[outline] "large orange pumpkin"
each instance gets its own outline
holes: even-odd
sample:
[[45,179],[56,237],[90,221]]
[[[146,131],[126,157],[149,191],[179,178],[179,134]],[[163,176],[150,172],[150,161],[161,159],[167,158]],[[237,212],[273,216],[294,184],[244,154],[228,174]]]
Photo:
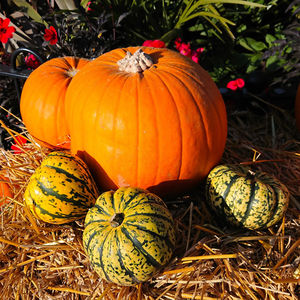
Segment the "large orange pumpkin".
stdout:
[[51,59],[43,64],[33,71],[25,82],[21,96],[20,108],[23,121],[28,131],[38,143],[50,147],[54,147],[70,149],[69,132],[65,120],[64,105],[66,90],[77,71],[87,64],[89,60],[72,57],[60,57]]
[[299,83],[296,95],[295,104],[295,113],[296,121],[296,125],[299,131],[300,131],[300,83]]
[[9,185],[8,184],[6,179],[2,176],[0,176],[0,207],[5,203],[7,203],[8,199],[13,197],[13,194]]
[[194,186],[207,175],[210,170],[220,159],[223,153],[227,134],[227,118],[224,102],[218,89],[208,73],[190,59],[173,50],[143,47],[132,47],[124,49],[116,49],[106,53],[92,61],[81,70],[71,82],[66,95],[66,114],[72,140],[71,151],[81,157],[88,165],[100,187],[105,190],[125,186],[136,186],[147,189],[159,195],[182,192]]

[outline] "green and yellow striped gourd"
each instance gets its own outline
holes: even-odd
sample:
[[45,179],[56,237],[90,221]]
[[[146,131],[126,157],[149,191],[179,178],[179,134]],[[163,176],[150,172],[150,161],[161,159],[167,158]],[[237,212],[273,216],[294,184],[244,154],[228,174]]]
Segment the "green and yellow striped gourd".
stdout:
[[232,224],[244,227],[253,230],[272,226],[282,218],[288,206],[289,200],[289,193],[286,187],[273,176],[264,172],[257,171],[255,173],[249,170],[249,168],[238,165],[220,165],[212,169],[207,178],[206,187],[206,195],[209,203],[213,210],[219,215],[223,217]]
[[175,236],[173,220],[171,215],[163,201],[157,196],[142,189],[129,187],[123,187],[114,192],[110,191],[103,193],[97,200],[95,206],[88,211],[85,221],[85,227],[83,235],[83,245],[93,267],[100,277],[106,280],[117,284],[130,286],[148,280],[160,269],[168,263],[172,255],[175,244]]
[[89,208],[93,206],[99,194],[95,183],[85,163],[78,157],[62,151],[56,151],[49,154],[42,162],[31,177],[24,193],[24,199],[26,204],[34,216],[43,221],[54,224],[60,224],[67,223],[85,217]]

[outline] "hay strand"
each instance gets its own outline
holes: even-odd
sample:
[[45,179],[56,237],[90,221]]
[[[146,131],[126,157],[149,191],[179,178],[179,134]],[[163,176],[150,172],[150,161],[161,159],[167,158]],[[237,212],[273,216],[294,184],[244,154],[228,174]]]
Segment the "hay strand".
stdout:
[[[249,112],[234,112],[229,117],[228,139],[222,163],[242,163],[275,175],[290,189],[291,197],[289,208],[283,220],[271,228],[262,230],[251,231],[229,227],[215,217],[206,204],[203,186],[187,195],[173,199],[167,203],[175,221],[177,244],[172,261],[149,281],[134,287],[123,287],[101,280],[91,267],[82,245],[83,220],[59,226],[44,223],[34,218],[23,203],[23,194],[29,178],[45,156],[50,150],[38,146],[26,132],[21,133],[29,142],[18,146],[23,152],[17,154],[12,151],[0,150],[0,175],[5,175],[15,196],[0,208],[0,288],[3,299],[96,299],[113,300],[130,299],[134,300],[201,299],[298,299],[300,274],[299,268],[300,222],[299,215],[300,183],[300,143],[299,133],[295,131],[294,119],[285,111],[274,109],[271,114],[259,115]],[[11,135],[16,137],[18,133],[10,131]]]

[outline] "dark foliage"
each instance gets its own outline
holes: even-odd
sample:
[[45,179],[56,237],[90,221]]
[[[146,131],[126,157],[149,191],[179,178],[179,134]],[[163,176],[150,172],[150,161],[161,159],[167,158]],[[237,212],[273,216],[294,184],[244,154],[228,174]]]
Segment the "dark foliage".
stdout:
[[288,7],[285,12],[285,16],[291,14],[293,17],[293,21],[285,27],[282,31],[284,38],[274,41],[274,46],[264,53],[263,59],[267,59],[272,56],[282,58],[286,62],[284,66],[276,70],[279,75],[275,77],[274,84],[281,82],[285,84],[292,81],[299,82],[300,78],[300,23],[299,19],[300,7],[300,0],[294,0]]
[[[1,77],[0,80],[0,120],[8,127],[12,130],[17,132],[21,132],[20,122],[14,116],[20,117],[19,104],[16,94],[15,86],[13,80],[11,79]],[[0,126],[0,148],[9,149],[14,140],[11,137],[4,127]]]

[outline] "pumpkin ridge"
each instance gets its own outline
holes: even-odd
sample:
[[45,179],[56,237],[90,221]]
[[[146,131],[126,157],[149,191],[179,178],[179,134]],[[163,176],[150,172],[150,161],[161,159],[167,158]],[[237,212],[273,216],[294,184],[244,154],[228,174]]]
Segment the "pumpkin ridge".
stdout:
[[[118,234],[118,230],[115,231],[116,244],[118,259],[118,260],[120,264],[121,268],[125,270],[125,275],[129,275],[131,279],[132,279],[135,284],[139,283],[139,281],[136,277],[132,271],[127,268],[126,267],[123,261],[123,258],[120,249],[121,249],[120,242]],[[118,279],[117,277],[116,279]]]
[[262,226],[264,227],[268,226],[269,223],[275,215],[278,208],[279,203],[278,194],[276,192],[271,186],[267,185],[269,191],[269,187],[271,191],[270,192],[274,195],[275,199],[275,205],[273,207],[271,211],[270,216],[263,224],[262,222]]
[[[79,61],[80,59],[76,57],[67,56],[65,57],[59,57],[59,61],[60,59],[59,63],[56,57],[56,59],[47,61],[44,65],[51,69],[51,73],[49,74],[53,74],[55,73],[54,70],[58,69],[60,74],[62,70],[67,72],[69,69],[73,69],[78,67]],[[52,64],[54,61],[56,64]],[[74,63],[74,65],[71,64]],[[59,64],[61,65],[57,65],[57,64]],[[70,63],[69,61],[70,59]]]
[[[97,99],[101,99],[105,98],[105,94],[109,92],[111,86],[117,78],[120,78],[120,75],[117,73],[115,73],[113,77],[112,77],[107,85],[107,88],[103,90],[99,96],[97,96]],[[101,106],[103,103],[104,102],[99,100],[97,104],[97,106],[95,110],[96,111],[95,115],[100,116],[102,111]],[[97,132],[96,127],[97,129],[98,120],[97,118],[94,118],[92,128],[94,135],[96,135]],[[82,127],[83,132],[88,130],[85,128],[86,122],[83,122]],[[83,141],[85,135],[84,134],[80,142],[81,146],[82,145],[86,143]],[[110,161],[109,160],[110,166],[114,166],[111,164],[114,162]],[[98,136],[94,136],[94,139],[97,139],[97,137]],[[94,98],[92,94],[90,98],[93,98],[94,100]],[[94,92],[97,93],[97,92],[96,88]],[[73,104],[75,104],[74,106],[76,107],[76,103]],[[93,139],[90,140],[93,141]],[[77,122],[76,120],[75,123]]]
[[[156,153],[156,158],[153,163],[155,162],[156,166],[152,168],[156,169],[154,178],[151,179],[152,183],[151,185],[155,184],[156,182],[159,171],[160,162],[159,143],[159,137],[158,122],[156,112],[157,114],[157,109],[155,105],[154,97],[149,97],[151,98],[152,108],[153,108],[154,126],[157,139],[155,141],[155,146],[152,148],[156,149],[152,151]],[[148,87],[149,94],[153,94],[152,87],[153,89],[153,85],[149,83],[147,79],[149,76],[149,74],[146,75],[148,76],[144,76],[143,79],[145,83],[146,87]],[[138,159],[139,157],[139,151],[137,151],[137,179],[136,177],[137,186],[139,186],[139,181],[138,179],[140,178],[139,173],[141,173],[141,171],[138,166],[142,166]],[[140,122],[137,118],[138,134],[139,135],[140,135],[142,130],[139,127]],[[138,95],[136,98],[138,99]]]
[[[194,81],[202,87],[204,86],[203,82],[193,74],[190,73],[186,71],[186,68],[187,66],[183,64],[182,67],[178,67],[178,64],[177,66],[165,65],[163,69],[164,69],[164,71],[171,74],[174,73],[174,70],[171,69],[173,69],[178,70],[176,71],[181,72],[190,79]],[[169,70],[170,68],[170,72]]]
[[[95,220],[92,220],[88,222],[86,222],[85,226],[91,225],[92,224],[101,223],[101,224],[104,227],[108,226],[109,222],[109,220],[107,219],[99,219]],[[103,223],[108,223],[106,224],[104,226]]]
[[[72,79],[76,74],[79,70],[77,69],[80,59],[76,57],[70,57],[70,61],[71,59],[72,63],[70,63],[67,57],[63,57],[63,59],[67,67],[66,68],[66,74]],[[76,72],[75,74],[73,73],[74,71]]]
[[[90,249],[90,245],[93,241],[94,237],[99,234],[103,232],[98,233],[100,232],[99,231],[95,231],[93,232],[91,233],[93,234],[89,234],[88,239],[89,240],[84,239],[84,242],[86,246],[85,249]],[[104,226],[100,229],[102,229],[102,231],[106,230],[108,227],[109,226]],[[85,226],[86,228],[90,225],[88,224],[92,224],[95,222],[90,222]],[[106,236],[110,233],[109,232],[105,234],[107,235]]]
[[[208,129],[206,126],[204,121],[203,120],[203,113],[201,110],[201,105],[198,104],[193,94],[189,88],[187,91],[190,96],[190,98],[200,116],[199,121],[200,119],[203,130],[202,132],[204,136],[204,139],[206,143],[206,147],[208,148],[208,134],[207,136]],[[169,76],[171,76],[176,79],[176,80],[182,84],[182,86],[186,86],[186,82],[179,78],[181,77],[176,76],[176,74],[167,72]],[[189,75],[187,73],[187,78],[188,76],[190,80],[195,80],[198,84],[200,81],[199,82]],[[202,160],[205,162],[210,161],[206,158]],[[209,153],[207,152],[206,152],[207,154]],[[202,94],[201,97],[202,99]],[[180,179],[180,174],[179,177]],[[175,103],[175,100],[174,101]],[[182,127],[181,128],[182,130]],[[183,141],[182,142],[183,144]]]
[[[77,157],[65,154],[64,153],[59,151],[54,151],[56,152],[51,152],[47,157],[47,158],[42,161],[41,166],[43,167],[47,167],[55,170],[59,170],[65,171],[67,176],[72,176],[76,181],[80,181],[81,180],[84,184],[86,179],[86,177],[91,174],[90,173],[89,169],[85,166],[81,159]],[[79,177],[78,177],[69,172],[77,172],[78,170],[82,171],[82,170],[86,172],[81,174],[80,175]],[[67,171],[63,169],[66,165],[70,171]],[[81,179],[80,176],[83,178],[85,179]]]
[[95,204],[94,207],[97,208],[98,213],[103,213],[108,216],[110,216],[110,214],[106,211],[102,208],[104,207],[101,207],[97,204]]
[[[86,177],[86,174],[88,174],[92,179],[91,174],[91,173],[89,169],[85,163],[83,162],[81,158],[75,156],[75,157],[71,155],[61,151],[56,151],[48,154],[48,157],[54,158],[55,159],[56,155],[57,156],[68,159],[69,161],[74,162],[75,162],[80,165],[80,167],[87,173],[85,174],[82,175],[85,177]],[[51,166],[50,163],[48,166],[50,167]],[[85,183],[84,180],[83,183]],[[92,186],[95,187],[95,185]],[[47,162],[49,163],[49,161]],[[97,190],[96,192],[98,192]]]
[[[239,177],[240,176],[236,175],[232,177],[230,182],[227,186],[226,189],[222,195],[222,198],[225,199],[226,199],[229,193],[231,188]],[[226,170],[225,172],[227,173]],[[215,175],[216,177],[216,174]]]
[[[131,207],[130,204],[136,197],[140,196],[141,192],[138,188],[133,189],[132,187],[130,194],[128,195],[129,194],[124,195],[125,190],[122,190],[122,193],[119,192],[114,194],[114,197],[118,197],[119,203],[120,204],[122,204],[122,211],[124,211],[129,207]],[[127,201],[123,198],[125,197],[129,199]],[[132,193],[132,190],[134,190],[134,193]],[[120,210],[120,206],[119,204],[119,208]]]
[[[284,212],[285,210],[286,209],[282,208],[282,205],[285,206],[286,204],[280,202],[279,199],[280,199],[279,194],[280,187],[275,186],[275,188],[273,188],[274,194],[276,198],[274,208],[272,212],[272,216],[274,216],[269,220],[268,221],[266,225],[268,226],[273,225],[274,222],[273,222],[272,218],[275,219],[281,218],[283,214],[283,210]],[[287,190],[287,195],[289,195],[288,191]],[[281,187],[282,189],[284,188],[282,187]],[[281,205],[279,204],[283,204]]]
[[[110,200],[111,206],[114,212],[116,212],[115,205],[115,199],[112,192],[111,194],[110,192],[109,202]],[[106,196],[105,199],[105,200],[108,200]],[[108,201],[105,202],[107,203]]]
[[[56,102],[55,111],[60,113],[55,113],[54,116],[54,126],[53,130],[55,130],[55,136],[60,136],[62,131],[62,126],[64,126],[64,130],[65,136],[61,136],[59,143],[63,142],[67,140],[68,132],[67,127],[61,123],[63,121],[62,120],[61,116],[65,116],[65,108],[64,106],[66,91],[65,92],[66,86],[69,86],[71,80],[70,78],[63,81],[65,82],[60,82],[61,85],[58,93],[60,95]],[[44,136],[47,136],[48,132],[48,128],[44,125]],[[52,88],[55,87],[56,89],[56,86],[54,82]],[[62,105],[59,105],[61,101]],[[53,145],[56,146],[58,145]]]
[[[205,146],[211,151],[205,151],[208,156],[212,150],[208,148],[211,144],[213,148],[220,149],[223,147],[218,146],[214,145],[214,140],[212,141],[209,140],[209,134],[210,128],[206,125],[208,124],[206,120],[204,120],[206,113],[202,111],[203,106],[197,102],[198,97],[194,97],[194,94],[191,93],[191,88],[188,91],[195,106],[199,114],[203,130],[202,131],[206,144]],[[213,99],[210,89],[207,93],[207,89],[200,89],[200,99],[208,98],[210,100],[206,102],[209,103],[209,106],[217,116],[216,120],[221,120],[223,116],[220,115],[220,109],[217,109],[218,103],[219,101],[216,102],[215,96]],[[184,73],[187,78],[191,81],[195,82],[202,87],[204,86],[203,82],[193,74],[187,73],[186,69],[182,69],[175,66],[174,69],[176,69],[180,72]],[[216,122],[211,126],[218,126],[220,130],[216,130],[216,132],[221,132],[224,130],[220,126],[220,122]],[[177,77],[174,71],[172,75],[178,80],[185,86],[185,82],[180,79],[180,77]],[[209,162],[209,159],[203,159],[203,162],[206,162],[206,170],[207,168],[207,162]]]
[[[187,72],[183,65],[182,69],[176,66],[172,67],[180,72],[184,73],[187,77],[193,80],[202,87],[204,86],[203,82],[196,76],[195,76],[193,72],[192,74]],[[212,96],[210,92],[210,91],[204,95],[213,101],[209,101],[211,104],[211,106],[214,110],[217,115],[218,118],[216,119],[221,120],[223,116],[220,115],[221,113],[220,109],[217,109],[214,97],[213,99],[211,98]],[[193,99],[197,104],[195,104],[199,107],[199,111],[201,109],[201,105],[197,105],[199,104],[195,101],[194,97]],[[206,129],[205,132],[207,136],[208,129],[204,127]],[[206,92],[205,88],[201,90],[204,92]],[[201,116],[203,119],[203,115],[201,111]],[[222,128],[220,128],[220,133],[222,130]],[[214,127],[217,124],[213,124]],[[205,122],[204,123],[202,118],[203,125]],[[170,66],[167,67],[170,68]],[[207,72],[204,70],[203,70],[203,71]],[[220,125],[219,122],[218,125]],[[225,110],[226,112],[226,107]]]
[[144,249],[142,245],[135,237],[130,235],[130,234],[125,227],[121,227],[121,230],[124,235],[131,241],[135,248],[141,252],[146,259],[148,263],[149,263],[156,268],[158,268],[162,267],[162,265],[146,251]]
[[146,213],[140,212],[142,213],[135,213],[130,215],[126,215],[126,220],[131,217],[142,216],[152,217],[156,218],[156,217],[164,220],[165,221],[166,221],[171,224],[172,224],[172,221],[166,216],[161,214],[155,213]]
[[[120,84],[119,91],[119,96],[116,98],[118,99],[115,104],[113,115],[116,116],[117,116],[117,114],[120,104],[122,96],[122,91],[125,85],[129,78],[129,77],[124,78],[120,77],[124,80],[122,80],[122,84]],[[117,121],[117,117],[115,117],[113,120],[113,126],[112,135],[113,145],[116,145],[116,130],[117,126],[115,126],[115,125]],[[116,163],[116,159],[114,159],[118,156],[116,154],[117,148],[115,147],[113,148],[114,153],[113,156],[114,160],[111,161],[111,165],[113,169],[117,169],[118,167],[119,166],[115,167],[117,165]],[[115,209],[114,202],[113,204],[113,208]],[[111,200],[114,201],[114,199]]]
[[106,242],[107,242],[110,231],[110,229],[102,241],[102,243],[100,243],[100,245],[99,250],[98,248],[99,254],[100,266],[103,272],[106,279],[106,280],[111,281],[110,278],[105,270],[103,260],[103,249]]
[[[52,84],[51,86],[48,86],[48,90],[46,93],[46,97],[47,101],[39,101],[40,105],[42,104],[41,108],[39,108],[39,116],[35,116],[35,118],[31,118],[31,122],[35,120],[36,120],[36,124],[34,126],[35,128],[39,128],[38,132],[42,131],[42,134],[37,133],[40,136],[46,137],[49,136],[49,124],[47,123],[47,126],[41,125],[40,122],[48,122],[48,121],[43,120],[43,114],[40,113],[42,111],[47,111],[47,109],[46,109],[49,104],[49,99],[55,102],[54,107],[55,105],[55,111],[56,113],[59,109],[59,103],[61,100],[62,96],[64,93],[64,83],[61,82],[61,78],[58,77]],[[59,116],[58,114],[54,114],[53,118],[53,122],[51,130],[55,136],[60,136],[62,129],[61,125],[59,121]],[[57,93],[61,96],[55,99],[57,100],[55,101],[51,99],[55,97],[49,97],[53,88],[54,85],[55,87],[55,93]],[[56,92],[58,90],[63,91],[61,92]],[[43,142],[43,141],[40,137],[39,140]],[[46,77],[44,81],[48,81]],[[60,85],[57,89],[58,83]],[[26,123],[25,126],[27,126]],[[31,127],[33,127],[32,124]],[[65,132],[65,127],[64,130]]]
[[[270,183],[267,184],[268,188],[269,186],[273,193],[273,194],[275,197],[275,204],[270,214],[270,218],[265,222],[264,226],[269,226],[269,224],[272,224],[272,219],[274,219],[278,218],[277,215],[281,216],[280,215],[282,211],[279,206],[279,198],[278,191],[280,188],[280,183],[277,183],[277,182],[274,178],[272,182],[274,186],[270,186]],[[268,180],[265,175],[264,173],[257,178],[259,179],[267,182]]]
[[[71,173],[61,168],[50,165],[45,165],[43,166],[54,170],[58,173],[66,175],[69,178],[74,179],[74,181],[84,184],[86,183],[86,181],[77,177]],[[85,186],[86,189],[90,192],[91,192],[88,187]]]
[[[125,211],[126,210],[130,209],[131,210],[135,208],[136,206],[140,205],[143,200],[146,200],[144,199],[146,198],[142,197],[133,205],[128,206],[130,207],[125,207]],[[152,200],[148,200],[150,201],[146,201],[141,204],[148,204],[153,205],[151,204],[156,204],[158,203]]]
[[[136,103],[136,119],[135,117],[136,123],[136,129],[137,127],[136,134],[136,148],[139,149],[140,138],[139,133],[140,129],[139,118],[140,114],[139,109],[139,102],[140,88],[138,82],[140,81],[140,77],[138,76],[136,76],[135,84],[136,88],[136,95],[135,99]],[[137,181],[139,177],[138,172],[139,174],[139,151],[136,151],[136,156],[135,163],[136,161],[135,174],[135,183],[136,181],[138,186],[139,185]]]
[[[177,117],[178,122],[178,126],[180,129],[180,135],[179,133],[180,139],[180,155],[179,153],[180,160],[178,168],[176,177],[178,178],[176,179],[180,178],[181,170],[182,166],[183,148],[183,136],[181,120],[179,112],[178,106],[169,87],[166,83],[164,79],[162,77],[163,72],[156,72],[150,74],[155,74],[159,79],[163,86],[165,86],[166,89],[169,95],[175,109]],[[169,74],[173,76],[171,73],[166,72],[169,76]],[[158,172],[155,173],[158,174]]]
[[[43,208],[39,205],[36,202],[31,195],[30,191],[29,194],[35,211],[37,207],[43,215],[47,215],[55,219],[57,218],[61,219],[76,219],[82,216],[82,214],[77,214],[79,215],[73,214],[64,214],[60,213],[54,214],[51,213],[47,210]],[[34,213],[37,215],[39,215],[36,212]],[[71,215],[71,218],[70,217]]]
[[143,231],[152,235],[163,240],[165,240],[164,241],[169,249],[172,250],[174,247],[174,245],[167,236],[162,236],[155,232],[146,228],[147,227],[142,226],[137,224],[131,223],[128,221],[126,221],[125,224],[126,225],[132,226],[136,228],[141,231]]
[[[157,212],[153,213],[149,213],[145,212],[137,213],[137,212],[131,215],[126,215],[126,219],[132,217],[141,216],[152,217],[156,218],[156,217],[164,220],[165,221],[170,222],[168,223],[172,224],[172,222],[167,216],[162,214],[158,214]],[[159,206],[162,210],[164,208],[159,205]]]
[[85,207],[87,208],[91,206],[87,206],[86,203],[80,200],[79,201],[73,200],[71,199],[74,197],[82,196],[80,194],[76,192],[74,193],[73,194],[72,198],[68,198],[68,196],[63,194],[59,194],[59,193],[55,191],[51,188],[46,187],[41,181],[37,180],[37,185],[40,189],[44,196],[53,196],[58,199],[65,202],[70,203],[76,206],[81,207]]
[[244,213],[243,217],[240,222],[241,222],[243,225],[249,216],[255,200],[256,200],[256,191],[258,188],[256,182],[253,180],[251,180],[250,187],[250,193],[249,200],[247,204],[247,208],[245,213]]

